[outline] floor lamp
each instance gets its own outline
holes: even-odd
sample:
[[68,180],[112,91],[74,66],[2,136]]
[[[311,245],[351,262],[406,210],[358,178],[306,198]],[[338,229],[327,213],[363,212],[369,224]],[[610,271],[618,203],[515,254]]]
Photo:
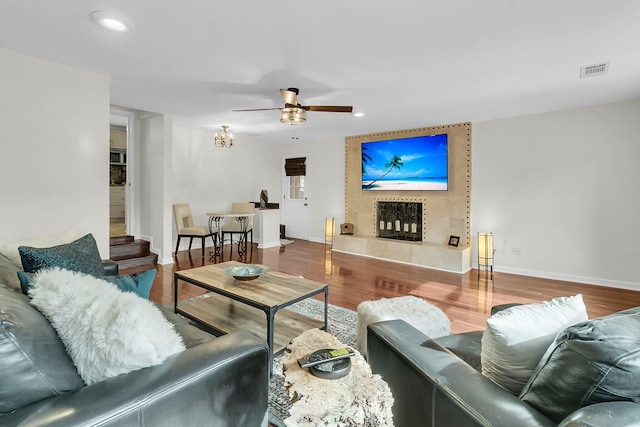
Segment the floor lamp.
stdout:
[[326,218],[325,219],[325,244],[328,244],[332,246],[334,233],[335,229],[335,219],[332,217],[328,217]]
[[493,275],[494,253],[495,253],[493,237],[493,233],[480,233],[479,231],[477,240],[478,242],[478,271],[483,266],[485,270],[489,269],[491,273],[491,277]]

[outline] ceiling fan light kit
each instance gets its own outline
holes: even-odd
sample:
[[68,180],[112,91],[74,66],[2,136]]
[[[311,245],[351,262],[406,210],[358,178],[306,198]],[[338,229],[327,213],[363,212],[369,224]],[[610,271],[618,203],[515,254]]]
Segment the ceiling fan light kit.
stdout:
[[296,107],[289,107],[281,109],[280,115],[280,121],[283,123],[292,125],[301,124],[306,122],[306,112],[304,109]]

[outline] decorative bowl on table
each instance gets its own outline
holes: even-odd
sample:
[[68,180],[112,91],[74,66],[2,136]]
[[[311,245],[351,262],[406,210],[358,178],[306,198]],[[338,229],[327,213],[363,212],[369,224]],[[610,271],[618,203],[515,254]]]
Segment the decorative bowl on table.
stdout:
[[236,265],[227,267],[223,269],[224,273],[233,277],[237,280],[242,281],[246,281],[253,280],[257,278],[261,275],[269,271],[269,269],[261,265],[245,264],[240,265]]

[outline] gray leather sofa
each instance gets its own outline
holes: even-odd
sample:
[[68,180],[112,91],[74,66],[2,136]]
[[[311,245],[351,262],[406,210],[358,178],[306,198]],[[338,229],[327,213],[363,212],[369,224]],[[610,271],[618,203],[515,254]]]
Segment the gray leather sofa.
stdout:
[[182,337],[187,349],[168,358],[162,365],[146,368],[125,374],[88,386],[82,382],[55,331],[40,312],[30,305],[26,296],[3,283],[0,275],[0,418],[1,426],[206,426],[266,426],[268,413],[268,349],[265,342],[247,332],[236,332],[217,338],[191,325],[167,309],[160,308]]
[[426,336],[402,320],[390,320],[368,325],[368,360],[374,373],[379,373],[389,385],[394,397],[393,415],[395,427],[436,426],[509,426],[636,426],[640,425],[640,405],[627,401],[618,401],[595,404],[576,410],[558,424],[512,394],[495,384],[480,373],[481,332],[455,334],[435,339]]

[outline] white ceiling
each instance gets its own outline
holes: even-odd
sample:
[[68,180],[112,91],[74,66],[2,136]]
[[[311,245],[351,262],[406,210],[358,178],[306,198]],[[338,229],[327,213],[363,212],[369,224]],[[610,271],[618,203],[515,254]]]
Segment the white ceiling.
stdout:
[[[3,0],[0,4],[0,47],[111,76],[111,104],[173,115],[177,125],[214,130],[222,124],[229,125],[238,140],[244,135],[272,141],[285,141],[294,136],[306,141],[469,121],[476,121],[577,107],[640,97],[640,2],[636,0],[484,0],[414,0],[376,1],[366,0],[281,1],[143,0]],[[360,119],[346,113],[309,112],[307,124],[297,126],[280,124],[277,111],[231,113],[231,109],[281,107],[283,103],[279,88],[300,87],[299,101],[304,105],[350,105],[367,115]],[[108,10],[125,16],[137,26],[134,32],[116,33],[97,26],[88,16],[95,10]],[[610,68],[607,75],[579,79],[580,67],[610,60]]]

